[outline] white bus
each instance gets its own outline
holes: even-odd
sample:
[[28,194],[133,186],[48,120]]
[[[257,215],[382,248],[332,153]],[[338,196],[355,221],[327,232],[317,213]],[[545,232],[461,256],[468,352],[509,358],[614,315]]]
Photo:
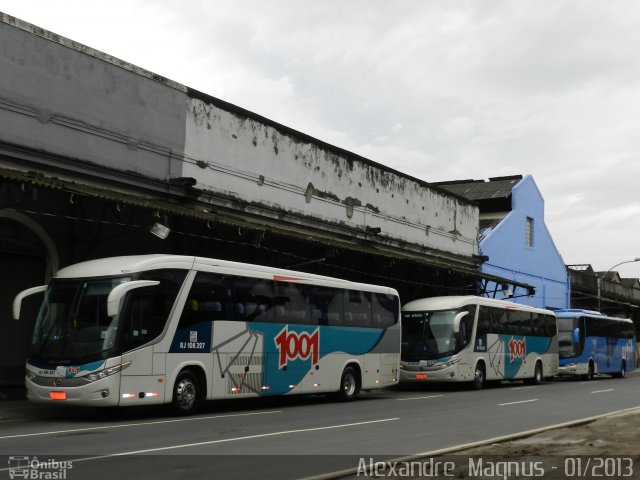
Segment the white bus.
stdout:
[[19,294],[14,301],[14,318],[18,318],[23,297],[46,291],[35,325],[26,371],[27,398],[33,402],[99,406],[122,406],[170,403],[177,413],[192,413],[203,400],[303,393],[333,392],[343,400],[353,400],[361,389],[378,389],[398,383],[400,348],[400,303],[394,289],[274,268],[196,257],[165,255],[148,255],[107,258],[80,263],[60,270],[48,286],[36,287]]
[[530,307],[505,301],[473,296],[451,296],[428,298],[412,301],[402,308],[401,382],[469,382],[476,389],[482,388],[487,381],[492,382],[521,379],[531,383],[540,383],[543,378],[555,376],[558,372],[559,357],[558,352],[557,321],[552,311]]

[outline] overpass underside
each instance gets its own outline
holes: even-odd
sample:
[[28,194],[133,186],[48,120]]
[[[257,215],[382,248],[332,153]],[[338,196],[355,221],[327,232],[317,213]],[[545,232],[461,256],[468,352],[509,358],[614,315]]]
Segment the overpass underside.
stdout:
[[[20,223],[19,217],[28,218],[48,235],[53,253],[42,246],[41,255],[57,256],[53,263],[59,266],[104,256],[162,252],[206,256],[301,270],[365,282],[389,285],[403,293],[405,298],[438,294],[475,294],[481,276],[476,269],[480,259],[460,256],[380,237],[376,234],[335,223],[322,223],[315,219],[200,191],[189,186],[189,179],[165,182],[132,174],[127,176],[80,162],[5,144],[0,146],[0,209],[3,222]],[[157,222],[169,228],[170,232],[165,240],[153,235],[149,229]],[[5,250],[18,249],[17,243],[5,238],[1,244]]]

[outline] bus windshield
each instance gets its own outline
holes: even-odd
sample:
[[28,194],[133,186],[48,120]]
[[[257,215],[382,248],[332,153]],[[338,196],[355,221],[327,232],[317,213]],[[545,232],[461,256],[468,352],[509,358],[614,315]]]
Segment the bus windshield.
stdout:
[[559,353],[559,358],[573,358],[580,354],[582,349],[580,342],[576,343],[575,333],[575,329],[578,328],[578,318],[557,318],[558,331]]
[[[435,359],[455,354],[468,345],[471,339],[473,320],[473,316],[467,308],[438,311],[419,311],[403,312],[402,321],[403,340],[402,345],[402,358],[409,361]],[[461,312],[467,313],[460,322],[459,328],[456,333],[454,326],[454,318]]]
[[181,283],[174,275],[167,275],[168,270],[136,276],[140,278],[161,280],[160,285],[133,290],[127,295],[120,314],[114,317],[107,317],[107,299],[111,290],[119,284],[133,280],[135,276],[106,277],[82,279],[54,279],[48,288],[37,318],[31,343],[30,358],[36,361],[55,364],[79,364],[106,358],[135,347],[155,338],[163,329]]

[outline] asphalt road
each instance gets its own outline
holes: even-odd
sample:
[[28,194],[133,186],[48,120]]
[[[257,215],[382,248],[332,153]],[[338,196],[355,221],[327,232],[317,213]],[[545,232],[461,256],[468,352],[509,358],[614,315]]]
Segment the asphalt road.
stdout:
[[598,378],[591,382],[558,380],[531,387],[516,383],[475,392],[456,386],[399,387],[393,390],[362,394],[357,401],[349,403],[332,402],[320,396],[209,402],[196,417],[170,417],[163,408],[99,413],[93,410],[37,407],[20,402],[0,402],[0,479],[8,473],[8,457],[37,457],[39,462],[73,460],[73,467],[66,472],[66,479],[139,478],[274,478],[281,479],[306,477],[357,466],[361,458],[383,459],[429,452],[633,407],[640,406],[640,373],[624,379]]

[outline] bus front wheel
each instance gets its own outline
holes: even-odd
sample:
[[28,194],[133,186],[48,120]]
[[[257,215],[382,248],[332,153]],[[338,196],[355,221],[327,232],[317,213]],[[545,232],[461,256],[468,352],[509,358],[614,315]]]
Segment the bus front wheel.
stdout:
[[472,387],[477,390],[483,389],[485,382],[485,371],[483,363],[478,363],[475,368],[474,377],[472,383]]
[[173,394],[173,398],[171,406],[174,413],[181,415],[188,415],[194,413],[200,404],[201,394],[198,381],[195,375],[191,371],[187,370],[179,374],[174,385]]
[[595,370],[593,362],[589,362],[587,374],[583,376],[584,380],[589,381],[593,380],[595,374]]
[[340,389],[337,393],[337,398],[342,401],[351,401],[356,398],[360,390],[359,376],[355,369],[348,365],[344,370],[342,376],[341,375]]

